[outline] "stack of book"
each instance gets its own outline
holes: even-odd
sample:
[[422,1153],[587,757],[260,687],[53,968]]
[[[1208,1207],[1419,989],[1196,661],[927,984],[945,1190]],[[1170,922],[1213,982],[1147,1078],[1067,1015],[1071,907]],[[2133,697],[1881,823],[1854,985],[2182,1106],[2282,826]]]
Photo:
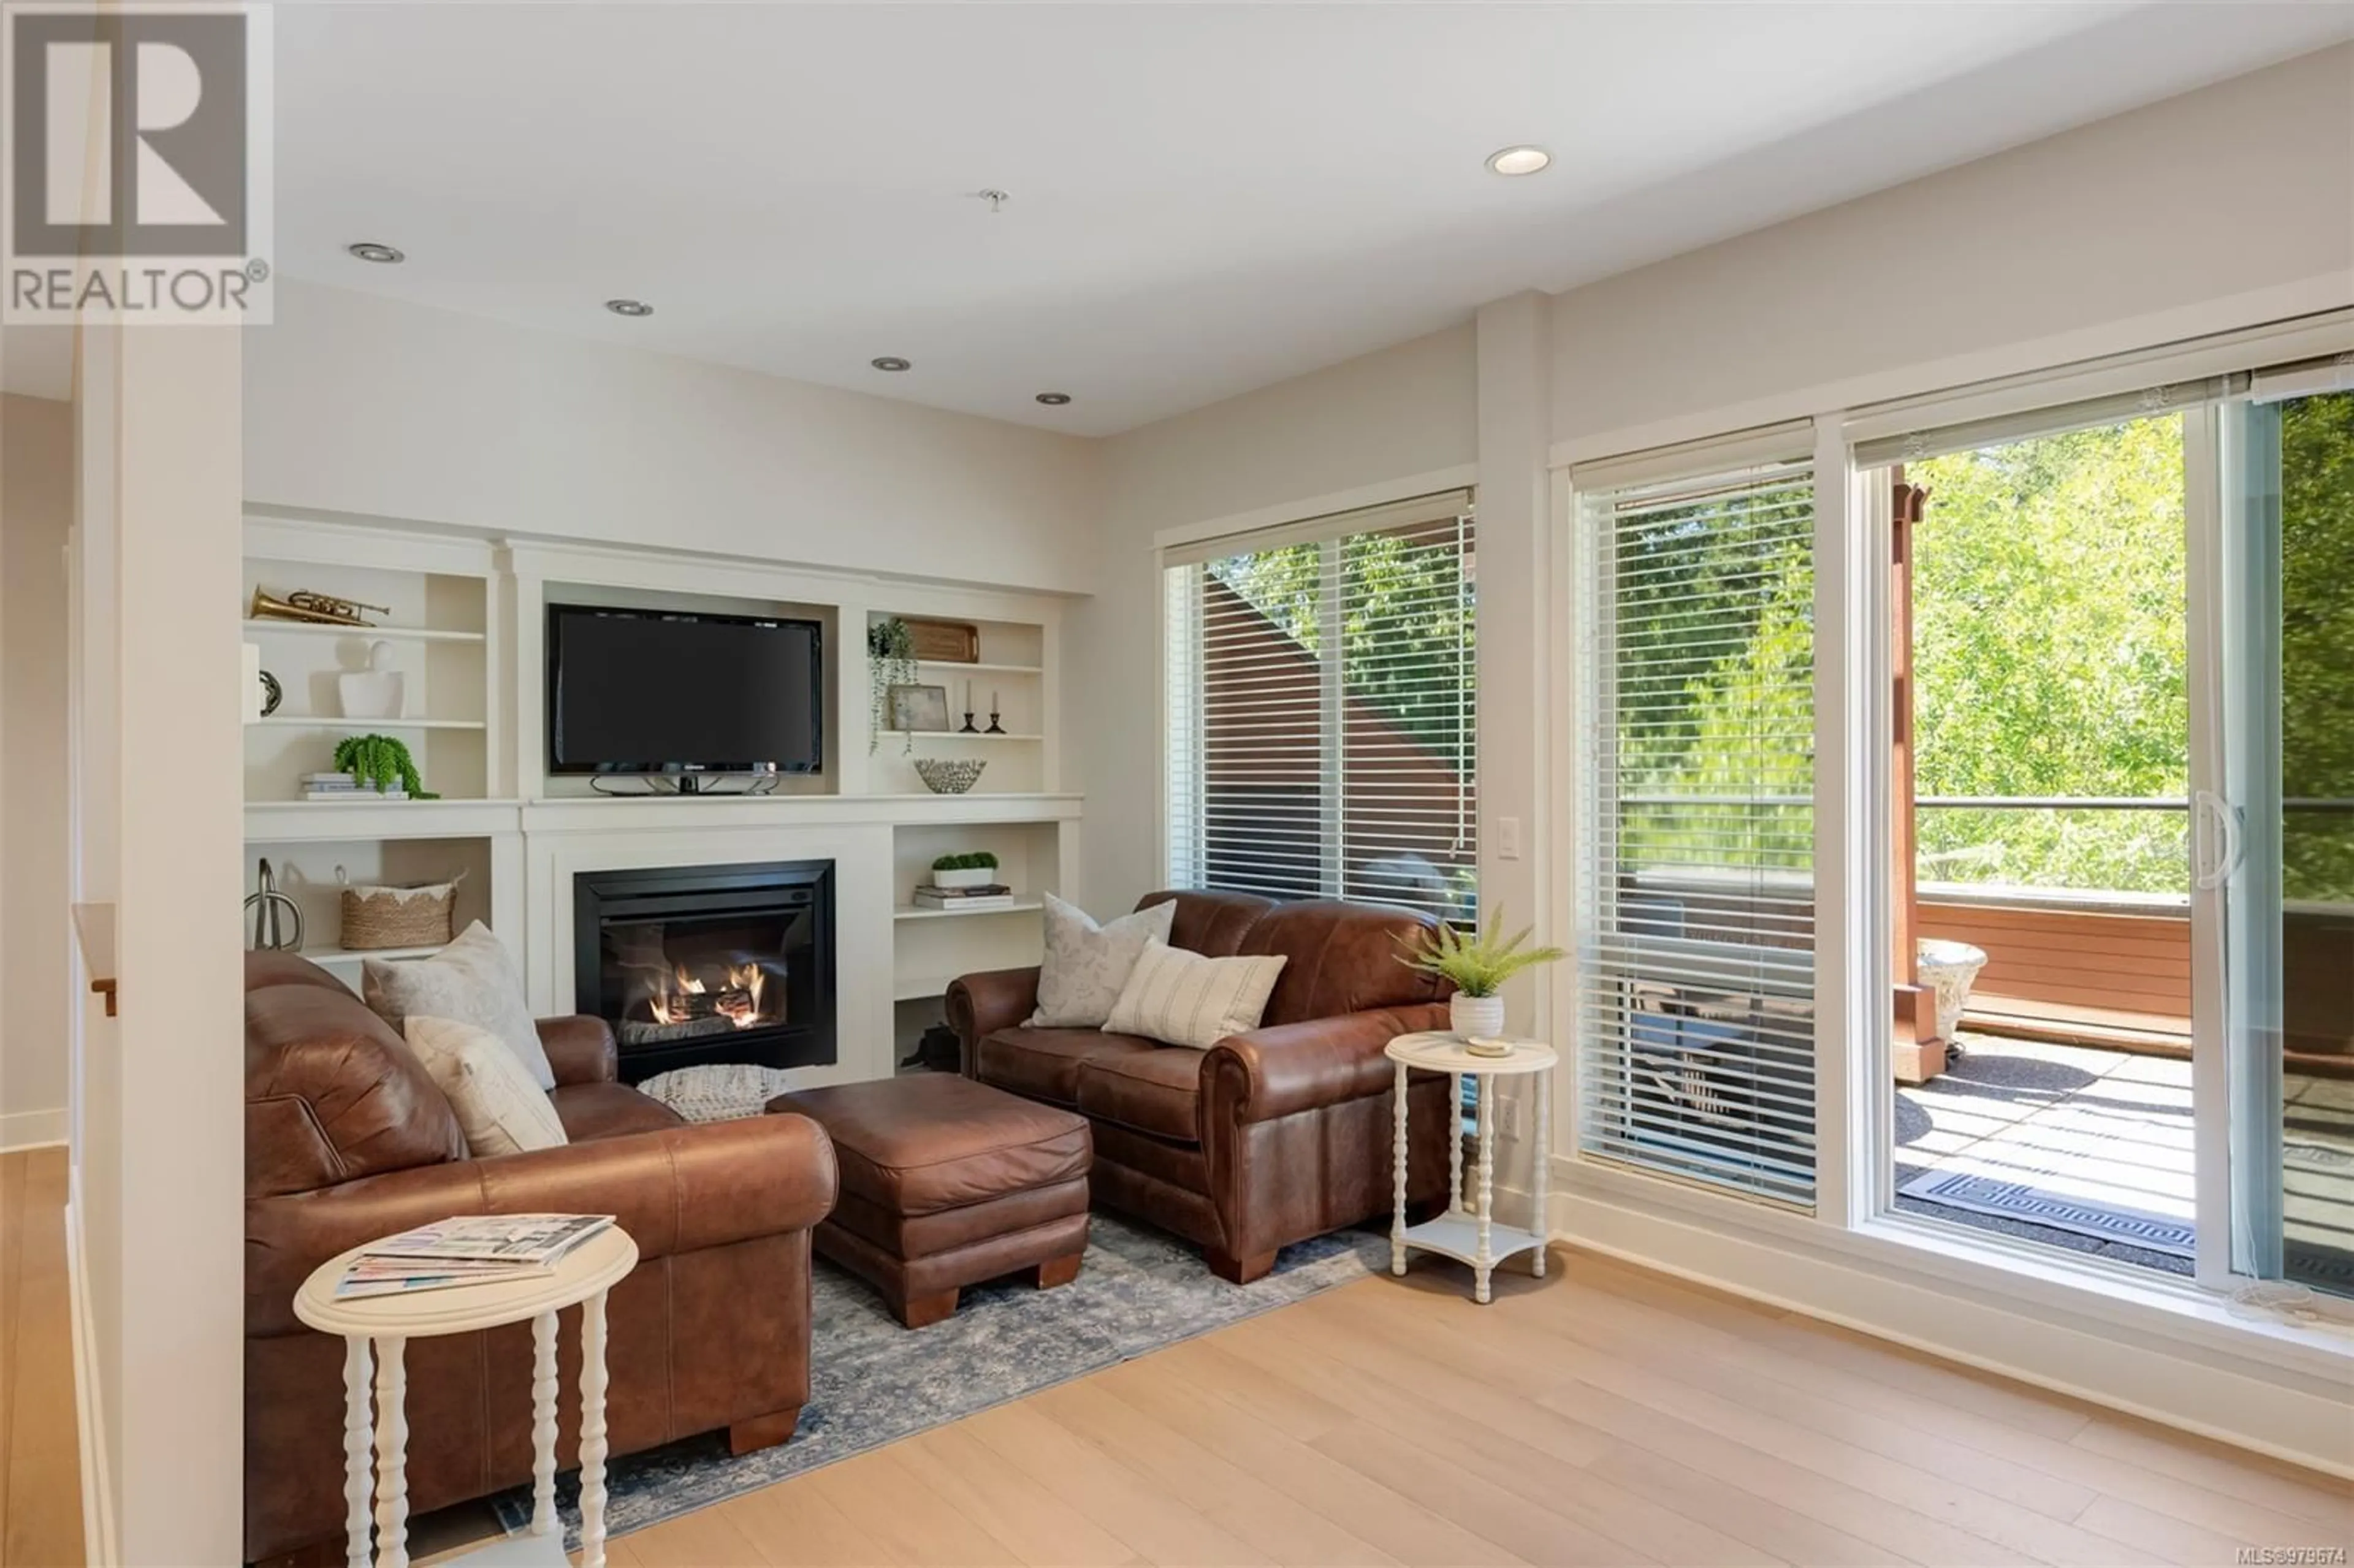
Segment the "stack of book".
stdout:
[[337,1298],[347,1299],[509,1281],[552,1275],[562,1257],[613,1224],[614,1216],[533,1213],[493,1216],[461,1216],[430,1224],[368,1245],[351,1262],[336,1289]]
[[406,790],[397,786],[384,789],[359,780],[348,772],[316,772],[302,775],[305,800],[360,800],[395,801],[405,800],[408,798]]
[[927,885],[917,886],[913,895],[916,906],[921,909],[965,911],[1012,906],[1016,901],[1010,885],[994,884],[969,887],[943,888]]

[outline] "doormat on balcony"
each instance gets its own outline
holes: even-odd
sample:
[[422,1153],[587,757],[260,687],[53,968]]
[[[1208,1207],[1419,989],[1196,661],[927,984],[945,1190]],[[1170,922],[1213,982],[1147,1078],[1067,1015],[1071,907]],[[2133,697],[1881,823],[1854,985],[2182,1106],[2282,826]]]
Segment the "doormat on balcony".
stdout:
[[1933,1171],[1904,1182],[1898,1190],[1903,1196],[1995,1216],[2020,1220],[2110,1242],[2115,1242],[2188,1259],[2195,1255],[2194,1229],[2190,1224],[2112,1203],[2093,1203],[2044,1192],[2031,1186],[1966,1172]]
[[[1388,1268],[1387,1232],[1343,1231],[1281,1249],[1275,1273],[1240,1287],[1211,1275],[1197,1249],[1156,1231],[1097,1212],[1077,1280],[1044,1292],[1020,1278],[967,1289],[954,1316],[918,1331],[901,1329],[868,1287],[821,1259],[814,1262],[811,1396],[794,1436],[782,1446],[731,1457],[724,1433],[709,1434],[611,1461],[606,1520],[610,1535],[623,1535],[1128,1360]],[[569,1471],[556,1482],[567,1550],[578,1548],[578,1471]],[[497,1518],[511,1531],[527,1525],[533,1501],[527,1485],[493,1499]]]

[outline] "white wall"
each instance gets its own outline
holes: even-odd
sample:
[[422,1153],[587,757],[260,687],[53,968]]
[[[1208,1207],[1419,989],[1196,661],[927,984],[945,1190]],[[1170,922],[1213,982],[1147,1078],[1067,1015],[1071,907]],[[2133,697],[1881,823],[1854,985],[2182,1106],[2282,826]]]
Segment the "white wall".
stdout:
[[230,909],[242,895],[241,637],[234,604],[240,582],[239,332],[231,328],[84,328],[77,384],[78,484],[74,623],[80,659],[73,749],[78,898],[117,904],[120,1017],[110,1020],[86,1001],[78,1026],[73,1232],[84,1319],[80,1339],[89,1483],[102,1489],[93,1559],[158,1564],[234,1563],[241,1558],[243,1061],[239,941],[234,925],[189,912]]
[[2354,45],[2305,57],[1559,295],[1553,309],[1554,440],[1592,443],[1626,431],[1637,447],[1922,391],[2344,303],[2354,280]]
[[0,396],[0,1148],[65,1139],[68,1094],[68,965],[67,577],[64,553],[72,519],[72,407],[60,401]]
[[1166,880],[1157,854],[1161,700],[1157,683],[1160,604],[1154,539],[1159,530],[1298,505],[1305,515],[1363,487],[1472,464],[1478,456],[1476,349],[1472,326],[1467,323],[1140,429],[1103,442],[1103,500],[1096,594],[1072,619],[1066,766],[1087,795],[1085,902],[1098,915],[1116,913]]
[[1095,443],[1076,438],[510,325],[346,291],[281,281],[274,326],[250,333],[245,371],[246,485],[249,502],[314,514],[345,514],[561,538],[643,544],[1002,586],[1081,592],[1091,585]]

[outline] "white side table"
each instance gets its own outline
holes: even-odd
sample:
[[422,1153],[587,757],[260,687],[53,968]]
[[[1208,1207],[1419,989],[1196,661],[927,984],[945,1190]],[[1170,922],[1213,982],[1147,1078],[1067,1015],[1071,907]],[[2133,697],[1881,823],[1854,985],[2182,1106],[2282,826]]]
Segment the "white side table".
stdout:
[[[1495,1265],[1524,1251],[1532,1253],[1532,1272],[1543,1278],[1546,1265],[1546,1184],[1543,1169],[1549,1146],[1551,1074],[1559,1058],[1552,1046],[1518,1040],[1508,1056],[1480,1056],[1469,1052],[1458,1036],[1441,1033],[1415,1033],[1392,1039],[1385,1053],[1395,1064],[1394,1123],[1394,1206],[1391,1242],[1393,1275],[1404,1276],[1408,1246],[1436,1252],[1469,1265],[1475,1273],[1475,1299],[1484,1305],[1491,1300],[1490,1277]],[[1468,1075],[1479,1078],[1476,1192],[1465,1194],[1459,1131],[1449,1136],[1450,1190],[1447,1213],[1416,1226],[1406,1225],[1409,1069],[1450,1074],[1449,1117],[1458,1127],[1463,1079]],[[1497,1224],[1492,1220],[1494,1121],[1490,1078],[1546,1075],[1536,1085],[1535,1142],[1539,1164],[1531,1224],[1527,1229]]]
[[613,1225],[576,1248],[547,1277],[393,1296],[337,1300],[334,1288],[360,1248],[322,1264],[305,1281],[293,1302],[296,1316],[312,1328],[345,1338],[347,1568],[369,1568],[370,1376],[375,1373],[374,1513],[379,1564],[405,1568],[408,1562],[404,1350],[407,1340],[477,1331],[529,1319],[535,1326],[535,1505],[526,1551],[511,1542],[496,1543],[481,1553],[485,1562],[566,1563],[560,1539],[554,1539],[557,1311],[574,1304],[584,1306],[579,1439],[582,1568],[601,1568],[605,1562],[606,1363],[606,1292],[637,1265],[639,1249],[627,1233]]

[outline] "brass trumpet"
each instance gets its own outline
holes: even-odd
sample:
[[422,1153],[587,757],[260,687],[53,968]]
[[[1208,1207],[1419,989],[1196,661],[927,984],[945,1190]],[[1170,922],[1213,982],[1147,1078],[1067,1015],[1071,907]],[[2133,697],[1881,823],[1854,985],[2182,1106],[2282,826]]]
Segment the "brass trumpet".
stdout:
[[296,590],[281,600],[257,586],[249,612],[249,619],[272,619],[316,624],[328,624],[365,628],[373,625],[361,618],[363,610],[388,616],[389,608],[366,604],[310,590]]

